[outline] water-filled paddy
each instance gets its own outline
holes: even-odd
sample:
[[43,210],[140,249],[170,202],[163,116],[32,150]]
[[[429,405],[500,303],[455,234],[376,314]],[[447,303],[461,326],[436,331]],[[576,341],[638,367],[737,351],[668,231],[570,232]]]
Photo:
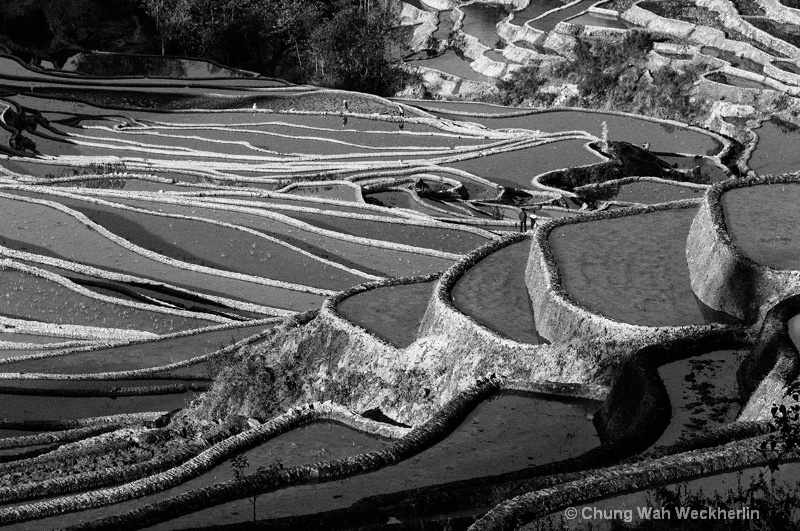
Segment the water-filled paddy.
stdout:
[[177,316],[150,310],[130,307],[96,299],[68,288],[51,280],[13,269],[0,269],[0,297],[4,301],[0,315],[12,318],[62,324],[80,325],[139,330],[157,333],[167,333],[193,329],[211,325],[215,322],[197,318]]
[[194,219],[173,218],[66,199],[61,199],[61,203],[74,208],[105,228],[134,244],[171,258],[207,267],[293,283],[313,286],[338,291],[362,282],[363,278],[328,264],[313,259],[277,243],[247,232]]
[[313,197],[331,199],[342,201],[346,201],[359,202],[359,192],[350,185],[340,184],[326,184],[324,185],[306,185],[293,188],[285,193],[304,196],[307,195]]
[[455,15],[452,10],[438,11],[438,23],[437,28],[432,35],[437,39],[447,39],[453,30],[455,21]]
[[658,371],[669,395],[672,409],[672,417],[670,423],[657,442],[656,446],[668,445],[700,433],[705,430],[733,422],[740,408],[736,379],[736,372],[746,352],[727,350],[721,350],[672,362],[659,367]]
[[[442,114],[446,118],[476,122],[494,129],[515,128],[538,130],[550,132],[569,131],[585,131],[599,137],[602,133],[602,123],[606,121],[610,140],[630,142],[639,145],[648,142],[652,151],[709,155],[718,154],[723,144],[710,134],[669,124],[636,117],[575,110],[555,110],[553,111],[535,112],[522,116],[470,117]],[[483,113],[487,106],[479,104],[463,104],[453,108],[463,112]],[[508,112],[520,109],[507,108]],[[439,101],[433,105],[438,106]]]
[[503,186],[512,188],[533,189],[532,180],[536,175],[569,166],[577,166],[600,162],[600,158],[584,148],[585,139],[574,139],[554,142],[512,151],[508,151],[487,156],[449,163],[448,166],[469,172]]
[[[377,254],[374,247],[346,241],[332,237],[318,234],[309,228],[302,228],[250,212],[248,213],[217,208],[210,205],[206,208],[163,203],[158,205],[158,209],[172,213],[200,216],[251,228],[280,239],[290,244],[322,257],[365,272],[378,275],[407,276],[425,274],[444,270],[450,264],[449,260],[416,254],[416,253],[386,249]],[[117,200],[122,203],[147,208],[153,208],[152,202],[128,200]]]
[[[223,330],[210,331],[185,337],[177,337],[106,348],[92,351],[87,351],[50,358],[17,362],[0,366],[0,372],[27,372],[69,374],[84,374],[123,371],[153,367],[159,367],[212,353],[243,339],[269,329],[272,325],[245,325],[240,327]],[[205,370],[201,376],[207,377]]]
[[[768,498],[773,508],[780,503],[779,497],[784,492],[796,492],[800,470],[800,462],[782,463],[777,471],[771,472],[765,467],[755,467],[707,476],[665,486],[659,489],[642,490],[593,502],[589,505],[576,505],[577,514],[593,514],[594,510],[605,511],[608,515],[611,511],[630,510],[630,517],[624,528],[639,529],[654,525],[655,518],[641,520],[638,508],[664,509],[673,523],[679,521],[676,507],[694,508],[698,510],[707,509],[707,503],[711,503],[711,509],[750,509],[749,513],[741,512],[739,518],[746,525],[771,527],[774,516],[767,513],[763,499]],[[549,529],[563,521],[563,510],[519,528],[526,531]],[[575,524],[590,524],[593,531],[611,531],[619,528],[621,520],[603,519],[584,520],[579,516]],[[788,507],[792,521],[797,521],[798,511],[793,504]],[[732,520],[726,522],[730,529],[734,524]],[[707,529],[711,522],[704,522],[706,526]],[[763,479],[765,484],[758,486]],[[755,486],[753,493],[748,491]],[[662,520],[666,520],[666,516],[662,515]],[[684,523],[692,521],[687,518]],[[664,492],[659,496],[658,491]]]
[[800,74],[800,66],[794,63],[787,61],[779,61],[777,60],[772,62],[773,65],[785,71],[796,74]]
[[357,294],[346,299],[337,306],[337,311],[348,320],[364,328],[398,348],[406,347],[414,341],[421,322],[429,303],[436,281],[399,285],[374,289]]
[[[353,455],[381,449],[386,444],[385,440],[331,422],[317,422],[280,435],[243,453],[248,466],[243,471],[247,474],[253,473],[259,467],[267,468],[281,466],[286,468],[324,460],[345,458]],[[133,500],[110,506],[53,518],[16,525],[14,529],[39,529],[65,526],[109,515],[122,513],[133,508],[142,506],[142,500]],[[179,486],[144,498],[149,503],[168,498],[191,489],[206,487],[217,483],[234,479],[234,470],[231,460],[228,459],[204,474]],[[252,507],[245,499],[224,505],[232,514],[252,519]],[[258,507],[258,518],[262,517],[264,508]]]
[[433,58],[416,61],[410,64],[435,69],[471,81],[480,81],[484,82],[493,81],[493,79],[482,75],[471,68],[469,59],[463,58],[458,55],[453,50],[448,50],[443,54]]
[[[346,507],[365,497],[453,481],[503,473],[578,455],[596,446],[599,442],[587,415],[597,409],[597,402],[561,401],[525,395],[508,394],[481,403],[454,432],[442,442],[399,464],[368,474],[333,482],[292,488],[260,496],[257,503],[260,519],[312,513]],[[184,529],[210,522],[221,524],[244,521],[248,514],[235,514],[230,503],[182,517],[177,528]],[[175,529],[177,521],[160,524],[153,529]]]
[[641,181],[622,185],[613,200],[625,202],[629,202],[645,204],[655,204],[686,199],[702,197],[706,189],[692,188],[672,184],[646,181]]
[[645,326],[677,326],[716,322],[724,316],[713,313],[697,299],[692,290],[685,255],[686,239],[698,207],[691,207],[559,226],[550,233],[549,241],[562,278],[562,284],[570,298],[585,308],[618,321]]
[[452,253],[465,254],[489,241],[487,237],[444,225],[440,228],[434,227],[415,225],[408,223],[392,223],[388,221],[367,220],[298,212],[285,212],[290,216],[308,223],[316,227],[356,236],[393,242],[423,248],[427,248]]
[[485,56],[495,61],[503,63],[516,64],[520,64],[515,61],[510,60],[505,57],[501,51],[495,50],[488,50],[484,52]]
[[800,202],[800,183],[782,183],[731,189],[722,195],[722,204],[727,228],[733,243],[743,254],[758,263],[777,269],[800,270],[800,237],[797,233],[797,228],[800,223],[800,211],[797,206]]
[[786,149],[786,145],[793,145],[800,141],[800,128],[790,124],[776,123],[772,121],[765,121],[754,131],[758,136],[758,142],[747,163],[752,170],[759,174],[776,174],[800,171],[800,150],[792,149]]
[[729,62],[732,66],[753,72],[759,74],[763,74],[764,68],[762,64],[748,59],[744,57],[738,56],[731,52],[712,47],[704,46],[699,50],[703,54],[722,59]]
[[549,11],[564,6],[565,4],[557,0],[531,0],[525,8],[514,12],[514,19],[511,23],[521,26],[525,24],[525,22],[540,16]]
[[776,90],[775,88],[761,82],[745,78],[730,74],[723,74],[718,72],[706,76],[711,80],[720,83],[744,89],[769,90]]
[[595,0],[581,0],[577,2],[570,2],[574,4],[537,19],[529,22],[528,25],[543,32],[549,32],[553,30],[558,23],[576,15],[587,9],[597,1]]
[[507,16],[502,6],[495,4],[474,3],[460,7],[464,14],[462,31],[477,38],[483,44],[493,49],[499,38],[495,27],[498,22]]
[[525,280],[525,272],[531,243],[528,239],[493,252],[470,268],[456,284],[452,292],[453,303],[458,309],[490,329],[505,337],[526,343],[537,344],[542,342],[535,328],[533,311]]
[[168,411],[186,406],[197,393],[190,392],[156,395],[150,395],[123,397],[77,397],[0,394],[0,418],[15,421],[43,421],[88,418],[100,416],[149,411]]
[[16,221],[13,227],[8,226],[1,236],[10,237],[24,237],[23,243],[46,249],[49,255],[107,269],[159,280],[195,291],[220,294],[263,305],[293,308],[308,308],[318,306],[321,296],[193,271],[149,258],[125,248],[84,225],[72,216],[48,206],[10,199],[0,198],[0,203],[5,212],[14,217]]
[[631,25],[625,21],[615,17],[592,13],[587,12],[576,17],[565,20],[572,24],[580,26],[592,26],[619,29],[627,29],[631,28]]

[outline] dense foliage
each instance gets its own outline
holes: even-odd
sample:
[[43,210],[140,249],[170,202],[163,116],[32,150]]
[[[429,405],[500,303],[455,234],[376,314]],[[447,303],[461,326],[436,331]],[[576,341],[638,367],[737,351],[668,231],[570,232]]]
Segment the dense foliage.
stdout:
[[227,65],[252,70],[298,82],[306,82],[328,87],[387,94],[399,89],[406,75],[394,63],[391,56],[393,47],[398,46],[400,35],[393,30],[398,13],[386,2],[339,0],[140,0],[154,22],[160,39],[162,53],[194,56],[215,60]]

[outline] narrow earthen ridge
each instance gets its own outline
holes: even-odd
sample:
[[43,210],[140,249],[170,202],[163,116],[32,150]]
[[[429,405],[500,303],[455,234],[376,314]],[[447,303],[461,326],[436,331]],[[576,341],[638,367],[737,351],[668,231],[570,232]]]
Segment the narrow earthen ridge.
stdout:
[[[189,491],[172,498],[119,515],[81,524],[70,529],[114,529],[118,531],[138,529],[236,499],[292,486],[327,482],[374,471],[407,459],[442,440],[453,431],[480,402],[499,391],[502,382],[493,378],[484,378],[449,402],[430,419],[380,450],[341,459],[277,470],[267,470],[244,476],[240,479],[220,483],[204,488]],[[158,481],[148,478],[118,487],[17,507],[0,509],[0,523],[9,523],[45,517],[84,508],[106,505],[118,500],[110,500],[112,492],[123,499],[139,497],[180,483],[179,475],[171,472],[162,473]],[[300,418],[304,424],[318,415],[319,405],[312,409],[292,410],[251,431],[279,433],[297,425]],[[198,456],[186,463],[193,469],[208,469],[211,462],[226,458],[235,453],[234,436],[204,453],[208,456]]]
[[686,252],[693,291],[702,302],[712,308],[729,314],[748,322],[754,322],[766,304],[800,289],[800,271],[777,270],[757,263],[744,255],[733,243],[726,224],[721,200],[724,192],[741,187],[800,182],[799,177],[786,175],[722,181],[708,190],[692,226],[687,242]]
[[582,307],[571,299],[563,286],[557,262],[550,246],[549,239],[550,233],[556,228],[570,224],[582,223],[662,211],[696,208],[700,199],[691,199],[662,204],[619,210],[609,210],[553,220],[536,228],[526,273],[526,282],[533,306],[537,330],[541,336],[553,342],[567,342],[575,338],[600,338],[609,345],[623,345],[628,352],[637,347],[730,328],[730,326],[717,324],[681,326],[664,326],[656,327],[628,324],[605,317]]

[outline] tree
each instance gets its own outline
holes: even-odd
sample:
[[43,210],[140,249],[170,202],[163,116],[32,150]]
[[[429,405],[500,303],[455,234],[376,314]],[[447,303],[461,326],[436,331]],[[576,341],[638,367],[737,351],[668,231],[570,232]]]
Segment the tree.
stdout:
[[390,48],[393,42],[392,30],[398,13],[387,5],[378,5],[361,1],[359,5],[344,1],[339,1],[331,18],[321,22],[311,36],[309,49],[311,77],[318,84],[330,87],[387,95],[392,92],[403,78],[403,72],[390,58]]
[[155,22],[159,35],[162,56],[165,55],[167,45],[174,40],[180,37],[181,34],[187,33],[191,24],[191,17],[190,12],[192,5],[192,0],[140,0],[141,5]]

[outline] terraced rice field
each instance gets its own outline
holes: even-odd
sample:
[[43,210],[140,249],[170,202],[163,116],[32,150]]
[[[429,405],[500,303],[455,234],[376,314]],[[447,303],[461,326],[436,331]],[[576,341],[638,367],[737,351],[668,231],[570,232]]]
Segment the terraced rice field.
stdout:
[[747,163],[752,170],[759,174],[777,174],[797,171],[800,166],[800,155],[794,150],[785,149],[786,143],[793,143],[800,135],[800,129],[783,126],[770,121],[765,121],[753,131],[758,135],[758,142],[755,149]]
[[643,181],[620,185],[619,191],[613,198],[613,200],[627,202],[645,204],[655,204],[686,199],[702,197],[705,191],[705,189],[684,187],[667,183],[663,183]]
[[669,425],[655,446],[668,445],[700,433],[709,428],[731,423],[735,420],[740,408],[736,379],[736,372],[743,358],[744,352],[726,350],[708,353],[672,362],[659,367],[658,372],[669,394],[672,410],[672,417]]
[[[723,194],[722,201],[726,225],[734,245],[746,256],[759,263],[777,269],[800,270],[800,257],[797,252],[799,240],[795,230],[798,220],[797,202],[800,197],[800,185],[793,183],[788,184],[768,185],[733,189]],[[769,209],[759,208],[764,204],[770,205]]]
[[494,48],[498,39],[495,26],[506,14],[500,7],[488,4],[475,3],[464,6],[460,8],[464,13],[464,17],[462,31],[477,38],[483,45]]
[[537,175],[565,167],[564,164],[578,166],[601,162],[600,158],[584,148],[585,140],[581,139],[565,140],[471,159],[450,164],[451,167],[468,172],[503,186],[511,188],[529,189],[533,188],[532,179]]
[[[364,492],[372,496],[451,481],[478,477],[487,473],[495,474],[518,469],[536,464],[579,455],[597,445],[598,441],[586,414],[597,405],[590,402],[561,402],[516,395],[506,395],[492,401],[480,404],[469,418],[444,442],[395,467],[378,472],[316,487],[301,487],[259,497],[257,511],[268,519],[314,513],[344,507],[358,501]],[[206,520],[230,523],[241,522],[252,516],[229,504],[205,510],[177,522],[168,522],[155,529],[189,529]],[[501,437],[495,428],[509,413],[518,418],[525,418],[527,422],[504,426]],[[531,444],[531,440],[540,440],[543,444]]]
[[506,247],[489,255],[470,268],[456,284],[452,293],[453,304],[460,310],[481,324],[505,337],[525,343],[537,344],[542,342],[535,329],[533,312],[525,281],[525,271],[527,263],[530,242],[526,240]]
[[436,281],[418,283],[376,288],[353,295],[338,304],[337,310],[343,317],[367,330],[396,347],[401,348],[408,346],[416,339],[418,329],[429,303]]
[[[648,212],[629,210],[613,219],[587,217],[580,203],[533,184],[543,172],[600,161],[585,145],[601,136],[604,122],[612,140],[648,144],[679,168],[699,164],[714,182],[729,176],[709,158],[724,149],[722,138],[704,130],[640,117],[572,109],[539,112],[478,103],[388,99],[253,77],[192,78],[214,68],[182,62],[185,78],[96,78],[33,69],[0,56],[0,141],[8,145],[20,112],[37,117],[36,131],[22,131],[38,151],[2,148],[0,164],[0,525],[7,529],[106,528],[199,529],[250,524],[273,528],[400,528],[455,514],[462,529],[502,501],[541,485],[561,489],[561,480],[639,457],[635,432],[598,435],[591,421],[610,391],[618,366],[644,344],[638,328],[607,337],[601,333],[547,344],[536,330],[528,285],[537,267],[556,267],[564,292],[592,316],[661,329],[659,339],[713,333],[744,333],[738,322],[701,304],[691,289],[685,251],[697,204]],[[731,425],[738,411],[733,377],[745,352],[719,348],[659,368],[672,403],[673,419],[657,445],[704,436],[716,427]],[[771,266],[798,270],[792,245],[800,184],[742,189],[725,194],[726,221],[740,250]],[[550,31],[561,21],[621,29],[624,24],[581,12],[595,2],[553,3],[534,2],[515,14],[514,23]],[[703,192],[661,183],[641,182],[622,186],[617,201],[656,203],[697,197]],[[785,139],[768,121],[750,163],[758,172],[791,166],[791,155],[775,155]],[[492,48],[501,14],[496,6],[465,5],[464,30]],[[414,63],[484,82],[465,59],[452,51]],[[506,245],[520,208],[541,205],[531,237]],[[532,246],[552,228],[548,241],[556,263],[528,265]],[[368,282],[385,283],[338,300],[334,316],[316,313],[334,296]],[[438,195],[417,201],[406,191],[421,178]],[[436,37],[447,38],[454,25],[453,12],[440,12]],[[467,268],[472,252],[501,238],[498,249]],[[447,293],[436,290],[439,274],[448,271],[459,279]],[[796,342],[797,319],[788,324]]]
[[696,207],[571,224],[559,227],[550,234],[550,244],[559,266],[563,285],[571,299],[590,310],[618,321],[645,326],[677,326],[716,322],[720,317],[710,312],[695,296],[691,288],[684,252],[686,239],[696,212]]

